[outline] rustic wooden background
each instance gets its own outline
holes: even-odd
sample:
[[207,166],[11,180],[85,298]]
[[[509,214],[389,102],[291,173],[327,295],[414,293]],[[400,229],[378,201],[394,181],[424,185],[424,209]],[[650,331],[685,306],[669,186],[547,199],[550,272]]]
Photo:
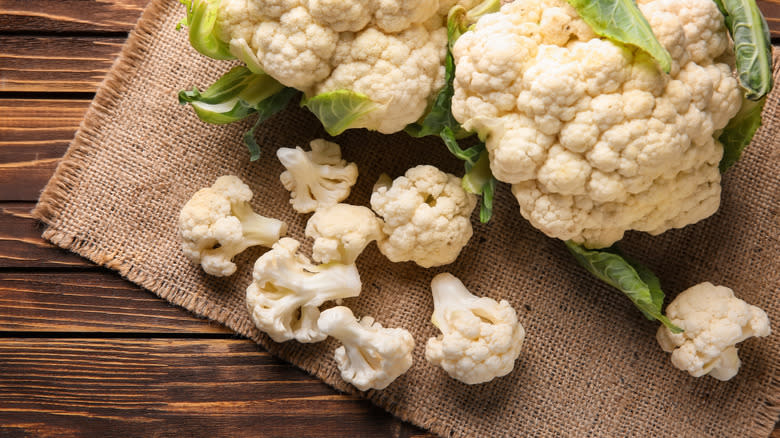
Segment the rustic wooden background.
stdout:
[[[397,420],[364,400],[335,392],[320,381],[275,358],[254,344],[211,322],[194,317],[108,271],[42,241],[40,225],[28,214],[70,142],[96,90],[148,0],[0,0],[0,436],[190,436],[194,435],[327,437],[380,436],[404,437],[427,436],[423,431]],[[770,24],[774,44],[780,44],[780,0],[758,1]],[[780,438],[780,428],[771,437]]]

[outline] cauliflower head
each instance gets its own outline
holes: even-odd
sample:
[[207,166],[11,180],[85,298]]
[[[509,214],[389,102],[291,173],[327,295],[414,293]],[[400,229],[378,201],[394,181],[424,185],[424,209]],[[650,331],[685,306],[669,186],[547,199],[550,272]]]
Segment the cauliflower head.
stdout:
[[662,325],[657,332],[657,340],[664,351],[672,353],[671,358],[673,365],[695,377],[699,377],[707,374],[719,380],[728,380],[736,375],[741,365],[735,345],[751,337],[764,337],[770,334],[769,320],[765,311],[736,297],[731,289],[723,286],[717,286],[705,281],[682,292],[667,306],[666,313],[671,322],[683,329],[682,333],[675,334]]
[[365,316],[358,321],[348,307],[338,306],[322,311],[318,321],[318,327],[322,332],[339,340],[343,345],[335,349],[335,358],[343,379],[363,391],[370,389],[383,389],[408,370],[413,362],[412,352],[415,345],[413,337],[407,330],[399,328],[385,328],[369,316]]
[[476,197],[463,189],[459,178],[429,165],[422,165],[409,169],[404,175],[391,182],[386,176],[375,185],[370,201],[372,209],[384,219],[383,230],[387,238],[377,242],[380,251],[393,262],[412,261],[425,268],[448,264],[454,261],[473,234],[470,216],[476,205]]
[[[259,68],[283,84],[300,90],[311,97],[339,90],[348,90],[367,98],[371,104],[368,113],[352,121],[350,128],[364,127],[384,133],[397,132],[423,115],[432,96],[443,84],[443,62],[446,54],[447,36],[445,23],[446,11],[440,13],[440,7],[453,1],[423,0],[221,0],[217,16],[218,38],[229,44],[234,55]],[[473,0],[463,2],[471,5]]]
[[346,298],[358,296],[362,287],[359,275],[355,265],[333,264],[315,266],[304,256],[297,253],[299,242],[290,238],[283,238],[257,260],[254,267],[253,280],[246,290],[246,304],[251,318],[259,330],[265,332],[276,342],[282,342],[294,339],[303,343],[319,342],[327,337],[317,326],[317,321],[320,315],[319,306],[328,301],[336,301]]
[[323,263],[337,262],[347,264],[352,264],[370,242],[383,239],[382,221],[367,207],[344,204],[336,204],[331,206],[318,209],[308,221],[305,230],[305,236],[314,239],[312,257],[315,261]]
[[356,163],[348,163],[341,158],[341,151],[339,145],[320,139],[315,139],[310,142],[311,151],[305,152],[300,147],[292,148],[278,148],[277,157],[287,170],[280,175],[280,179],[285,188],[291,192],[291,203],[294,209],[301,213],[308,213],[324,206],[333,205],[345,199],[349,194],[358,177],[358,169]]
[[673,60],[670,75],[665,75],[645,52],[598,37],[565,0],[529,0],[504,4],[499,13],[484,15],[472,31],[465,32],[453,46],[456,69],[452,110],[454,117],[468,129],[477,131],[486,141],[492,171],[497,179],[511,184],[523,216],[547,235],[597,248],[606,247],[619,240],[628,229],[656,233],[694,223],[716,212],[720,202],[720,174],[717,167],[724,149],[714,136],[739,110],[742,96],[730,65],[720,60],[728,55],[729,39],[721,14],[712,0],[638,0],[639,6],[662,45],[670,52]]
[[432,322],[443,333],[437,337],[429,339],[426,345],[425,356],[430,363],[440,366],[453,378],[467,384],[483,383],[510,373],[521,350],[525,335],[525,330],[518,320],[516,312],[505,299],[499,302],[487,297],[477,297],[470,293],[460,280],[448,273],[442,273],[433,278],[431,285],[434,303]]
[[179,218],[179,229],[182,240],[182,248],[186,257],[196,264],[200,264],[206,273],[216,276],[228,276],[236,272],[236,265],[231,261],[233,257],[250,247],[259,245],[269,247],[279,240],[287,231],[287,225],[279,220],[262,216],[254,212],[249,204],[253,195],[249,187],[236,176],[228,175],[218,178],[212,186],[197,191],[181,210]]

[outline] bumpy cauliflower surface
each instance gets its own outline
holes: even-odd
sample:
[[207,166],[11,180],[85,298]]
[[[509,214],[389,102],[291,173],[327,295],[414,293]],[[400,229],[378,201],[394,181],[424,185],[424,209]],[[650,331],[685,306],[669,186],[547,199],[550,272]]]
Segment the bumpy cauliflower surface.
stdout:
[[328,301],[334,301],[359,295],[362,285],[355,265],[333,264],[314,266],[305,256],[296,253],[300,242],[290,238],[282,238],[267,252],[260,257],[255,263],[252,282],[246,290],[246,304],[251,318],[260,331],[267,333],[275,342],[282,342],[293,339],[305,343],[318,342],[324,340],[327,336],[317,328],[317,321],[320,315],[319,306]]
[[311,151],[305,151],[299,147],[294,148],[278,148],[277,157],[287,170],[280,175],[280,179],[285,188],[291,192],[291,203],[294,209],[302,214],[314,211],[318,208],[335,204],[345,199],[349,194],[358,177],[358,169],[356,163],[348,163],[341,158],[341,150],[337,144],[320,139],[315,139],[310,142]]
[[[218,15],[219,38],[231,44],[231,51],[251,54],[255,59],[251,62],[283,84],[303,91],[308,97],[332,91],[346,89],[365,95],[380,107],[356,122],[351,128],[364,127],[386,133],[398,132],[422,116],[432,95],[443,85],[443,63],[446,52],[447,36],[445,25],[446,10],[454,1],[422,0],[222,0]],[[475,4],[474,0],[467,0],[460,3]]]
[[229,175],[218,178],[212,186],[197,191],[181,210],[179,218],[179,228],[182,239],[182,248],[184,253],[193,263],[200,264],[206,273],[216,276],[229,276],[235,272],[236,266],[231,260],[236,255],[250,247],[259,245],[269,247],[287,232],[287,225],[279,220],[262,216],[254,212],[249,204],[253,194],[247,185],[235,176]]
[[442,367],[451,377],[468,384],[483,383],[510,373],[521,350],[525,335],[525,330],[519,322],[515,311],[506,300],[497,301],[487,297],[477,297],[470,293],[460,280],[448,273],[442,273],[433,278],[431,285],[434,303],[432,322],[443,333],[436,338],[430,338],[426,345],[425,357],[431,363]]
[[335,359],[343,379],[363,391],[370,389],[383,389],[408,370],[413,362],[412,352],[415,345],[413,337],[407,330],[399,328],[385,328],[369,316],[362,317],[359,322],[348,307],[338,306],[322,312],[318,321],[318,326],[321,331],[345,344],[335,350]]
[[716,212],[720,202],[720,175],[718,169],[723,147],[713,137],[740,109],[741,95],[730,65],[718,61],[730,44],[720,11],[712,0],[638,0],[639,6],[660,41],[674,59],[670,75],[663,74],[645,52],[598,37],[565,0],[526,0],[505,4],[499,13],[484,15],[473,30],[463,34],[453,47],[456,70],[452,110],[456,120],[485,137],[493,173],[500,180],[511,184],[523,216],[547,235],[593,247],[607,247],[621,238],[626,230],[641,230],[653,234],[694,223]]
[[336,262],[347,264],[352,264],[370,242],[383,239],[382,221],[367,207],[344,204],[338,204],[322,208],[317,210],[308,221],[305,230],[305,235],[314,239],[312,257],[315,261],[323,263]]
[[767,315],[763,310],[736,297],[731,289],[723,286],[717,286],[705,281],[680,293],[667,307],[666,312],[672,323],[685,331],[676,335],[662,324],[657,333],[657,339],[663,350],[672,353],[671,360],[674,366],[696,377],[707,374],[719,380],[728,380],[736,375],[741,365],[735,345],[751,337],[764,337],[770,334],[770,327]]
[[473,234],[470,216],[476,205],[476,197],[463,189],[459,178],[441,171],[431,165],[422,165],[410,169],[402,176],[391,182],[386,176],[376,184],[370,201],[372,209],[384,218],[383,232],[389,237],[377,242],[380,251],[393,262],[412,261],[425,268],[452,263]]

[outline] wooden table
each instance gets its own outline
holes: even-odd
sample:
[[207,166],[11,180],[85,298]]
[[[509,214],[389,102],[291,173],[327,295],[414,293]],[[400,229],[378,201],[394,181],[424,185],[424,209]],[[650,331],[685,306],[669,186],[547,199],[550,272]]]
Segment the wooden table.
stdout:
[[[199,319],[121,278],[116,274],[42,241],[40,225],[28,214],[68,145],[99,84],[148,0],[0,0],[0,436],[190,436],[194,435],[327,437],[378,436],[410,437],[426,435],[423,431],[397,420],[364,400],[335,392],[315,378],[269,355],[255,344],[209,321]],[[771,25],[775,45],[780,43],[780,0],[759,1]],[[772,436],[780,438],[780,428]]]

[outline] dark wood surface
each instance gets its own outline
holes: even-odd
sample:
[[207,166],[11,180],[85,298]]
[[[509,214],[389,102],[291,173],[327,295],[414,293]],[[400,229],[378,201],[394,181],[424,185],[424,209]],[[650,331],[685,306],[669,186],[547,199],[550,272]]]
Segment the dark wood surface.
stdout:
[[[41,240],[41,226],[28,214],[68,145],[96,89],[148,0],[0,0],[0,436],[259,436],[351,437],[356,436],[426,436],[425,432],[400,421],[363,400],[336,392],[303,372],[269,355],[254,343],[237,337],[218,324],[195,317],[110,272]],[[780,43],[780,0],[759,1],[771,27],[774,44]],[[780,438],[780,428],[771,436]]]

